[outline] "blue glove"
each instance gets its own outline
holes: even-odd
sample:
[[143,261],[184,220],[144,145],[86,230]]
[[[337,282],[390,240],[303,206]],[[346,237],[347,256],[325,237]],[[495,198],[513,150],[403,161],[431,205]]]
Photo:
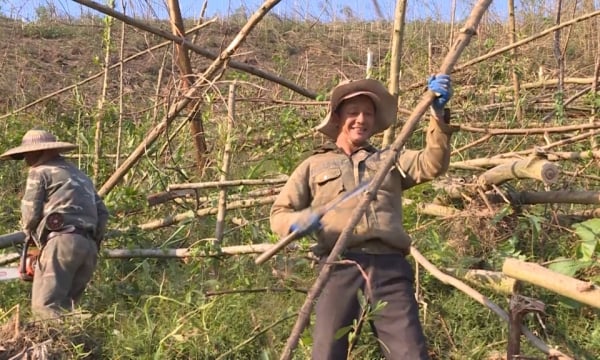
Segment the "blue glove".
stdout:
[[318,212],[311,211],[299,217],[290,227],[290,232],[296,232],[299,237],[305,236],[317,231],[323,226],[320,222],[322,216]]
[[437,98],[433,101],[432,106],[435,110],[443,110],[447,103],[451,98],[453,94],[452,86],[450,76],[445,74],[437,74],[429,77],[427,81],[428,85],[428,89],[436,94]]

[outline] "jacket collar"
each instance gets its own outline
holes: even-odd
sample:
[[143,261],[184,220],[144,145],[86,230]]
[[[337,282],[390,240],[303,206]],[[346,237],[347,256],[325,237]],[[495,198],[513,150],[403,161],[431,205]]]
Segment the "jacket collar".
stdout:
[[[325,153],[330,152],[343,153],[343,150],[338,147],[333,141],[328,141],[326,143],[314,150],[313,154]],[[364,150],[370,153],[373,153],[379,151],[375,147],[368,143],[365,145],[354,151]]]

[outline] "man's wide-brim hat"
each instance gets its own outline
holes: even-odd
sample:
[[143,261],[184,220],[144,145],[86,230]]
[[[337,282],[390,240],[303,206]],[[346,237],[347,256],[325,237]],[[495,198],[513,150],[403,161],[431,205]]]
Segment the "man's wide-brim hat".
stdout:
[[44,130],[29,130],[23,137],[21,145],[8,150],[0,156],[0,160],[12,159],[19,160],[23,159],[25,153],[39,151],[52,150],[56,150],[60,152],[66,152],[75,149],[77,146],[71,143],[58,141],[54,135]]
[[381,82],[373,79],[364,79],[360,80],[353,80],[345,81],[336,86],[332,91],[329,104],[328,112],[325,118],[316,128],[316,129],[335,141],[339,131],[338,126],[332,119],[334,113],[343,101],[361,95],[365,95],[372,99],[375,106],[375,115],[374,134],[382,132],[385,130],[395,121],[397,113],[397,103],[395,97],[389,93]]

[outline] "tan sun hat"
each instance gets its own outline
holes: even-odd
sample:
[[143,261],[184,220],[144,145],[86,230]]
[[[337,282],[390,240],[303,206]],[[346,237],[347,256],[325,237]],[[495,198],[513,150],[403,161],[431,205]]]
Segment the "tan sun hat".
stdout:
[[316,128],[316,129],[335,141],[338,134],[337,125],[333,123],[332,118],[333,113],[344,100],[361,95],[369,96],[372,100],[375,106],[375,117],[374,134],[382,132],[386,129],[395,121],[397,114],[397,102],[393,95],[390,94],[381,82],[373,79],[363,79],[359,80],[350,80],[342,82],[332,90],[327,116],[324,119]]
[[71,143],[58,141],[56,137],[47,131],[34,129],[27,131],[22,140],[21,145],[8,150],[0,156],[0,160],[5,160],[10,158],[16,160],[20,160],[24,158],[24,153],[47,150],[57,150],[60,152],[64,152],[75,149],[77,146]]

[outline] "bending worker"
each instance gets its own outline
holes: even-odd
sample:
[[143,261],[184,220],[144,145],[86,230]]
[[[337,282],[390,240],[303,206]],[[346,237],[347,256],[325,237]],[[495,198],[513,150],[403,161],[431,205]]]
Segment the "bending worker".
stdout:
[[23,137],[21,145],[11,149],[0,155],[0,159],[24,159],[29,168],[25,192],[21,202],[21,226],[26,235],[26,241],[33,241],[41,250],[34,272],[32,290],[32,313],[41,318],[55,318],[66,312],[72,311],[75,303],[80,299],[95,270],[99,247],[104,235],[108,218],[107,208],[98,194],[90,178],[71,163],[65,160],[59,153],[77,148],[74,144],[58,141],[55,136],[45,130],[29,130]]

